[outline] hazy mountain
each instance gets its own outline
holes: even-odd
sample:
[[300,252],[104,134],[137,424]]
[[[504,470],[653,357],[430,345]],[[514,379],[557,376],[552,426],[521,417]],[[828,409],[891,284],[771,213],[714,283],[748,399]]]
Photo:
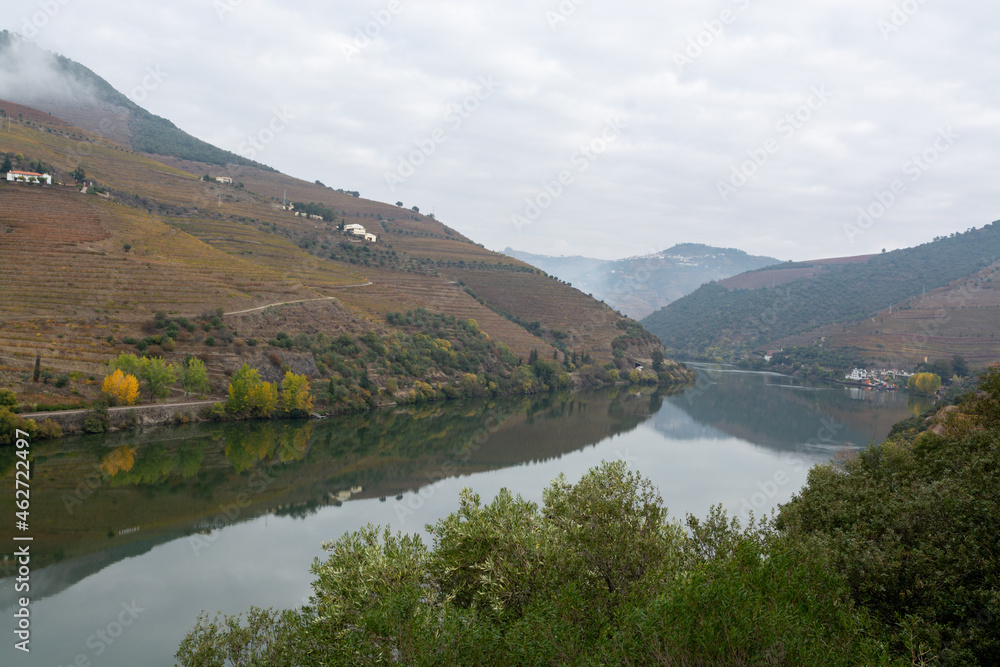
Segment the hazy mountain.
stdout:
[[779,263],[775,258],[750,255],[740,250],[688,243],[676,245],[668,249],[654,254],[617,260],[602,260],[577,256],[569,257],[556,257],[534,254],[507,248],[503,252],[535,266],[602,300],[630,317],[641,318],[691,292],[704,283],[729,277],[743,272]]
[[[0,98],[47,112],[69,123],[139,152],[179,158],[223,166],[230,164],[271,168],[231,152],[220,149],[196,138],[181,130],[168,120],[148,112],[88,68],[70,59],[44,50],[8,31],[0,31]],[[151,68],[139,91],[146,91],[162,82],[163,74]]]

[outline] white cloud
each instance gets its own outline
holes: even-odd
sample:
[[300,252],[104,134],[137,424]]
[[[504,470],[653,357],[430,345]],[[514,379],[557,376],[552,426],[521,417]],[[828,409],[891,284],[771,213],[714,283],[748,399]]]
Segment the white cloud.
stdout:
[[[608,257],[632,255],[687,241],[733,246],[786,259],[877,252],[990,222],[997,217],[995,185],[1000,179],[997,26],[988,2],[924,3],[887,35],[879,22],[892,20],[894,3],[824,1],[799,5],[738,2],[611,3],[585,0],[556,22],[560,2],[391,0],[280,3],[275,0],[219,0],[233,8],[220,16],[212,0],[182,0],[163,5],[96,0],[87,3],[65,2],[34,36],[35,43],[80,61],[126,93],[140,83],[147,67],[160,66],[171,74],[142,104],[195,135],[231,150],[266,124],[277,107],[292,109],[296,119],[258,158],[295,176],[361,191],[368,198],[419,205],[488,247]],[[962,136],[869,231],[850,242],[841,229],[948,124]],[[629,119],[629,129],[594,160],[533,223],[518,230],[511,219],[614,115]],[[438,127],[448,136],[406,181],[390,191],[384,175]],[[772,137],[780,146],[727,201],[721,201],[716,184]],[[484,75],[500,82],[500,88],[453,128],[444,115],[469,95]],[[775,124],[808,100],[811,88],[824,85],[832,96],[788,137]],[[39,2],[14,3],[1,25],[17,31],[39,11]],[[691,62],[680,68],[676,57],[693,43]]]

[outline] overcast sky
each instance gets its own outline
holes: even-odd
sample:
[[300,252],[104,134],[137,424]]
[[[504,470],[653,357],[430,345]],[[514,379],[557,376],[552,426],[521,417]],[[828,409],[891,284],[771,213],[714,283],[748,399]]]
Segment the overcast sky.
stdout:
[[818,0],[811,2],[748,0],[641,2],[633,0],[342,0],[172,0],[167,4],[118,0],[6,0],[0,26],[24,34],[39,46],[82,62],[141,105],[203,140],[274,166],[290,175],[360,192],[365,198],[420,207],[490,248],[612,258],[650,253],[681,242],[698,242],[790,259],[853,255],[913,245],[1000,219],[1000,12],[988,0]]

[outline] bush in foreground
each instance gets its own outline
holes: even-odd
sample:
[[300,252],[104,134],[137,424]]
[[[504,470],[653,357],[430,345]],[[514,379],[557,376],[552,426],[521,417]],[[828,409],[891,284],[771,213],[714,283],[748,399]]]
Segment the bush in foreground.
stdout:
[[978,390],[965,398],[958,407],[939,411],[934,427],[921,433],[901,430],[878,447],[872,447],[841,467],[830,464],[817,466],[810,471],[808,483],[796,498],[782,508],[778,523],[790,540],[813,539],[828,553],[833,567],[845,574],[854,602],[865,607],[882,626],[895,652],[910,656],[915,664],[966,665],[1000,665],[1000,408],[1000,364],[983,373]]
[[615,461],[591,470],[575,485],[560,477],[545,491],[542,508],[504,490],[488,505],[468,489],[462,492],[458,511],[428,528],[434,543],[429,549],[419,536],[396,534],[370,526],[324,546],[332,552],[326,562],[315,561],[312,604],[297,611],[250,610],[245,618],[201,616],[176,653],[181,665],[490,665],[623,664],[874,665],[891,663],[873,637],[867,614],[850,602],[849,589],[820,549],[808,549],[808,541],[785,541],[764,521],[743,527],[716,508],[704,521],[688,517],[687,528],[667,521],[666,507],[649,481]]

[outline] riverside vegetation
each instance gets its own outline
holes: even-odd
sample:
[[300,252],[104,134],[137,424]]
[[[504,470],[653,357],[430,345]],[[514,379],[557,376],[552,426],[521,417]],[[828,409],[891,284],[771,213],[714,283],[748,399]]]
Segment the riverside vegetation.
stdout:
[[845,461],[814,466],[805,487],[773,517],[741,523],[715,507],[704,520],[689,515],[683,523],[672,521],[651,483],[621,462],[605,462],[572,484],[560,476],[545,490],[542,507],[502,490],[489,504],[467,489],[460,494],[458,511],[426,528],[434,542],[369,526],[323,546],[332,552],[326,561],[315,560],[311,604],[296,610],[252,609],[242,616],[200,617],[175,655],[185,667],[212,665],[692,664],[705,665],[995,665],[1000,659],[1000,364],[985,370],[976,389],[930,417],[899,423],[887,441]]
[[[202,417],[218,421],[252,419],[308,417],[315,408],[329,414],[362,411],[392,404],[420,403],[433,400],[537,394],[560,389],[620,384],[683,385],[694,379],[692,370],[665,359],[659,349],[653,349],[652,368],[618,370],[624,363],[623,350],[643,344],[656,348],[655,340],[635,322],[623,320],[622,334],[612,342],[614,362],[594,363],[589,354],[566,350],[545,360],[533,349],[525,363],[503,344],[492,340],[473,319],[463,320],[421,309],[387,315],[387,323],[395,329],[383,335],[370,330],[357,337],[344,333],[334,337],[323,333],[290,335],[279,331],[267,344],[274,369],[281,368],[282,380],[267,381],[259,370],[245,363],[229,377],[227,400],[204,409]],[[162,357],[121,353],[107,364],[101,398],[84,421],[84,431],[98,433],[110,430],[109,406],[134,406],[143,395],[153,400],[166,398],[174,388],[188,395],[207,395],[212,391],[205,364],[193,355],[177,363],[167,363]],[[16,403],[13,393],[6,390],[0,398],[0,420],[40,437],[58,437],[63,433],[55,423],[39,425],[8,412]],[[145,355],[153,345],[167,349],[189,321],[158,315],[154,326],[166,333],[130,341]],[[296,352],[312,359],[319,379],[313,382],[284,365],[278,351]],[[229,332],[220,322],[216,329],[221,339]],[[250,338],[249,347],[263,343]]]

